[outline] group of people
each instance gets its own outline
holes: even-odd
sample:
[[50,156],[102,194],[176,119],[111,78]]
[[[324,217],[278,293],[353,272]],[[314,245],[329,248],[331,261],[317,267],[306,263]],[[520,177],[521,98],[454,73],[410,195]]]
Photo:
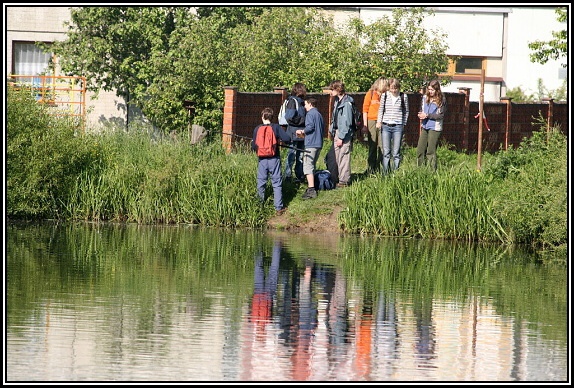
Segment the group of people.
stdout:
[[[278,215],[286,210],[282,197],[282,182],[287,179],[297,182],[306,181],[308,186],[302,198],[311,199],[318,197],[314,173],[323,145],[324,118],[317,108],[317,99],[307,96],[306,86],[302,83],[295,83],[288,98],[285,111],[286,127],[271,122],[274,113],[272,108],[265,108],[262,112],[262,123],[254,129],[253,138],[254,140],[261,125],[271,125],[276,136],[288,149],[284,171],[281,171],[281,158],[278,144],[274,155],[270,157],[259,157],[257,178],[257,189],[259,198],[263,201],[265,197],[265,186],[270,176],[274,193],[274,205]],[[373,84],[365,96],[362,109],[367,134],[368,156],[367,174],[379,173],[387,174],[398,169],[401,161],[401,150],[402,136],[407,123],[409,110],[408,98],[400,89],[400,81],[395,78],[380,77]],[[353,122],[353,98],[346,93],[344,83],[338,79],[330,83],[329,89],[334,102],[329,130],[329,134],[333,141],[334,157],[337,167],[338,177],[337,188],[349,186],[351,178],[351,156],[354,135]],[[439,80],[432,80],[422,90],[421,106],[418,115],[420,122],[420,133],[416,153],[418,166],[428,165],[435,172],[437,167],[436,151],[443,126],[443,121],[446,110],[446,99],[441,90]],[[252,149],[258,149],[253,140]]]
[[[407,123],[409,110],[408,99],[404,93],[400,92],[400,81],[394,78],[388,79],[380,77],[373,84],[365,96],[363,103],[363,118],[367,126],[368,162],[367,173],[381,173],[385,174],[398,169],[402,158],[401,153],[402,136]],[[419,138],[416,151],[417,157],[417,165],[422,166],[428,164],[432,170],[436,172],[437,164],[436,151],[442,130],[442,125],[446,108],[446,99],[441,90],[439,80],[432,80],[422,90],[421,106],[417,117],[421,121]]]

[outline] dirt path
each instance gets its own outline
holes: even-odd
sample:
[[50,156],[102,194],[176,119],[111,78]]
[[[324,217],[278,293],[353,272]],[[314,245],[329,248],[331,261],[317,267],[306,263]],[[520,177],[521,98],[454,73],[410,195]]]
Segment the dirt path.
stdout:
[[330,232],[336,233],[340,232],[337,219],[342,207],[334,207],[332,213],[313,217],[307,220],[303,220],[299,217],[296,217],[288,212],[281,215],[271,218],[268,223],[268,228],[286,230],[297,233],[304,233],[314,231],[319,231],[327,233]]

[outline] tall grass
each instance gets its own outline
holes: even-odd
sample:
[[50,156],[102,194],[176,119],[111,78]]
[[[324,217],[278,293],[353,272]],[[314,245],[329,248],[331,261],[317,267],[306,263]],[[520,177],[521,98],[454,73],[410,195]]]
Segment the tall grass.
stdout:
[[[180,223],[212,226],[262,228],[274,212],[271,186],[267,187],[267,200],[261,205],[256,194],[257,158],[247,145],[239,146],[230,154],[225,153],[219,138],[193,145],[181,137],[163,137],[141,126],[134,126],[127,131],[121,129],[79,134],[78,124],[53,117],[29,96],[8,89],[7,158],[7,217],[20,219],[51,218],[74,220],[130,222],[143,224],[160,223]],[[367,165],[367,148],[355,143],[352,154],[352,183],[350,187],[322,193],[316,200],[303,201],[298,194],[305,189],[284,184],[284,199],[289,206],[289,216],[304,220],[331,206],[343,206],[339,221],[341,230],[352,233],[407,237],[416,237],[532,244],[546,249],[567,251],[567,140],[561,131],[537,132],[517,149],[483,155],[483,170],[476,171],[476,156],[454,151],[443,143],[438,150],[438,171],[434,173],[416,165],[415,148],[404,147],[401,168],[391,175],[363,175]],[[325,168],[324,157],[331,144],[327,139],[316,167]]]
[[129,132],[115,132],[100,134],[101,141],[106,144],[107,155],[111,155],[107,168],[100,174],[94,175],[87,171],[79,177],[66,208],[68,217],[75,219],[88,219],[122,221],[144,223],[186,223],[228,227],[262,227],[269,215],[267,207],[261,205],[255,195],[254,186],[257,159],[243,153],[226,155],[220,142],[204,143],[193,146],[182,140],[167,138],[151,139],[147,130],[133,130]]
[[341,225],[344,229],[354,233],[430,238],[445,238],[469,240],[506,240],[505,231],[501,228],[499,220],[492,214],[489,184],[484,175],[464,167],[444,169],[436,173],[424,168],[411,168],[405,167],[399,169],[396,173],[358,182],[349,189],[346,199],[349,206],[340,216]]

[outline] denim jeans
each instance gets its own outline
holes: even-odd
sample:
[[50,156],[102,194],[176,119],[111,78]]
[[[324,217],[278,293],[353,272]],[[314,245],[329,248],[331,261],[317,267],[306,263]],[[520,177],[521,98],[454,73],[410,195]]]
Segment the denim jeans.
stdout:
[[403,129],[403,124],[396,124],[395,126],[391,126],[383,124],[381,132],[383,155],[382,165],[383,165],[383,174],[389,173],[390,169],[390,160],[393,159],[393,171],[398,169],[401,161],[401,153],[400,155],[401,148]]
[[[300,181],[304,181],[305,177],[303,171],[303,152],[289,147],[286,159],[284,174],[284,178],[292,178],[292,173],[293,165],[295,165],[295,177]],[[291,144],[294,148],[303,149],[304,147],[304,141],[295,141]]]

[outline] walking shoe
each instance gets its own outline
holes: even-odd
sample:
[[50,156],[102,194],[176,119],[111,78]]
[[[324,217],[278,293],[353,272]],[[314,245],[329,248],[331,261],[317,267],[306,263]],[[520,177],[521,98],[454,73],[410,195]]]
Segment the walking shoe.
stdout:
[[288,208],[284,207],[278,210],[276,210],[276,215],[279,216],[285,213],[287,209]]
[[302,199],[312,199],[317,197],[317,192],[315,188],[308,188],[302,196]]
[[337,183],[336,187],[339,188],[343,188],[348,186],[348,184],[344,182],[341,182]]

